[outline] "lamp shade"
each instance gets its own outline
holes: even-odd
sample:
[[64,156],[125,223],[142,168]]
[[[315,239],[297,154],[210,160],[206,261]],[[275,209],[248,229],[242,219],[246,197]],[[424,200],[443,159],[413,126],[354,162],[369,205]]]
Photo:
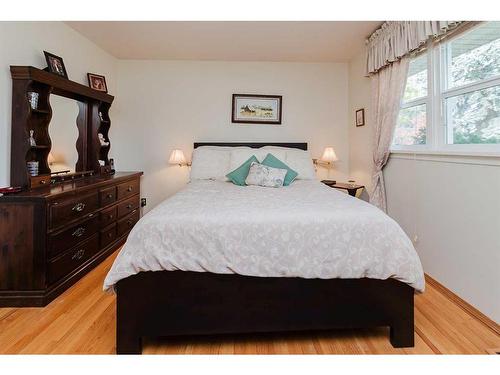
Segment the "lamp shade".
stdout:
[[332,147],[326,147],[321,158],[321,160],[327,162],[331,162],[338,161],[338,159],[334,150]]
[[169,164],[176,164],[181,165],[186,164],[186,161],[182,150],[177,149],[173,149],[175,150],[172,150],[169,160]]

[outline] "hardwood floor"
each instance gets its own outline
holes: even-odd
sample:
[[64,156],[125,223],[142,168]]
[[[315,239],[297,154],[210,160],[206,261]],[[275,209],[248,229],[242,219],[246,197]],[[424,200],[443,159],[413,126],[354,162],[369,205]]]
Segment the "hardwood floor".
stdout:
[[[500,347],[500,335],[461,308],[428,282],[426,292],[415,298],[415,348],[393,349],[389,342],[387,329],[344,330],[312,333],[247,335],[153,339],[145,341],[144,354],[434,354],[474,353],[486,354],[489,349]],[[102,282],[117,253],[115,252],[99,266],[45,308],[0,308],[0,354],[32,354],[36,353],[55,354],[111,354],[115,352],[115,296],[102,292]]]

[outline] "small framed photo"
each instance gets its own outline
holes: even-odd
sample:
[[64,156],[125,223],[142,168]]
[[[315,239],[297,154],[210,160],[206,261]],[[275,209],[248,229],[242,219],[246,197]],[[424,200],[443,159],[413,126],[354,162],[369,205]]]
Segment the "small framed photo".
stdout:
[[90,87],[95,90],[107,93],[108,91],[106,81],[104,76],[91,73],[87,73],[89,87]]
[[68,75],[62,58],[46,51],[43,51],[45,56],[46,61],[48,66],[48,71],[68,79]]
[[355,122],[357,127],[364,126],[365,124],[365,116],[364,109],[360,109],[355,111]]
[[232,99],[232,122],[235,123],[258,124],[273,124],[277,125],[281,124],[282,112],[282,96],[272,95],[239,94],[233,94]]

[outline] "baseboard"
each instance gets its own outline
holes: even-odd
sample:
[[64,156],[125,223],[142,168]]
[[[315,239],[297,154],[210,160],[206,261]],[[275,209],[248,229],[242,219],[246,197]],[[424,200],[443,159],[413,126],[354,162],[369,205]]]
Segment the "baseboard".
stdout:
[[7,307],[41,307],[45,306],[45,292],[42,290],[27,291],[23,290],[2,290],[0,293],[0,308]]
[[427,274],[425,274],[425,278],[427,283],[431,285],[436,289],[442,294],[448,298],[470,315],[474,318],[480,321],[484,324],[490,329],[497,334],[500,335],[500,325],[495,322],[464,300],[437,281]]

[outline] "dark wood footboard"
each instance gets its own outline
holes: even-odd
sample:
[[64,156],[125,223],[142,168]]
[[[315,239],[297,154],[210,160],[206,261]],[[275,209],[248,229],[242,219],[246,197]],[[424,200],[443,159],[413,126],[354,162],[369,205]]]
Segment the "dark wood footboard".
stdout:
[[141,354],[143,337],[236,333],[315,330],[390,326],[390,341],[394,347],[410,347],[414,345],[413,288],[394,279],[383,280],[367,279],[333,279],[267,278],[178,271],[162,271],[158,272],[143,272],[119,281],[116,287],[117,297],[117,326],[116,351],[120,354]]

